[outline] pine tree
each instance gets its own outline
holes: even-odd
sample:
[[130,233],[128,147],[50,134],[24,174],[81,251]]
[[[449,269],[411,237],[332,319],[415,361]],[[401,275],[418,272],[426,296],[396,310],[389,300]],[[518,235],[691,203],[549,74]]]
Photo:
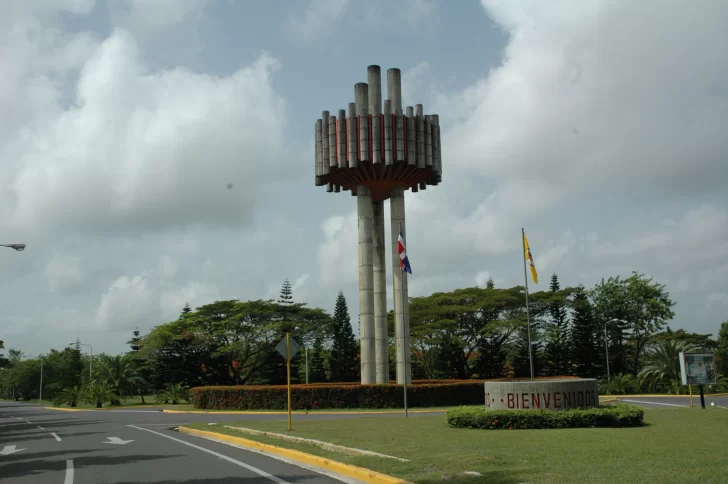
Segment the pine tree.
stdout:
[[141,339],[139,329],[138,331],[138,328],[133,331],[133,337],[126,343],[130,345],[131,351],[131,352],[136,353],[140,350],[141,344]]
[[493,279],[491,275],[487,281],[486,284],[486,289],[493,289],[495,288],[495,284]]
[[284,305],[289,306],[293,304],[292,290],[292,286],[288,278],[286,278],[282,286],[280,296],[278,303]]
[[326,375],[325,358],[322,339],[320,335],[317,335],[314,341],[311,353],[309,375],[309,381],[312,383],[326,382]]
[[332,347],[329,359],[329,366],[331,370],[331,381],[340,382],[353,382],[360,380],[360,371],[358,354],[359,350],[359,345],[355,338],[346,301],[344,294],[340,291],[337,297],[332,324]]
[[551,296],[551,300],[548,307],[551,319],[546,327],[545,336],[546,341],[545,356],[548,374],[553,375],[564,375],[567,371],[569,367],[569,331],[567,317],[567,309],[562,297],[559,294],[560,286],[556,272],[552,275],[550,288]]
[[597,377],[599,370],[597,362],[601,361],[600,354],[600,334],[597,321],[586,291],[581,284],[574,294],[571,328],[571,338],[570,352],[575,374],[581,377]]
[[182,315],[189,313],[193,310],[192,309],[189,304],[190,303],[186,303],[182,310]]

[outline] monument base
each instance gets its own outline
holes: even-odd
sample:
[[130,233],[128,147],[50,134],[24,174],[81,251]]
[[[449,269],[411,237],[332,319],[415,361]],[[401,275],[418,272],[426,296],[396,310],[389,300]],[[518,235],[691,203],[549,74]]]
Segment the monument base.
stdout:
[[517,380],[484,382],[486,409],[499,410],[522,410],[529,409],[558,410],[578,408],[594,408],[599,406],[598,383],[596,379],[585,378],[561,379],[556,378],[549,380]]

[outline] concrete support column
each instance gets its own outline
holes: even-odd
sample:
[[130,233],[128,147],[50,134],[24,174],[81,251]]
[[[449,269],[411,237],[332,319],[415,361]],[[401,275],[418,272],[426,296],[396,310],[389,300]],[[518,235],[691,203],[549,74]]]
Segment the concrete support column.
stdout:
[[373,270],[374,282],[373,286],[374,298],[374,330],[376,346],[376,383],[385,383],[389,382],[389,350],[386,291],[386,256],[384,202],[373,202]]
[[370,190],[364,186],[357,186],[358,227],[359,292],[360,338],[361,384],[372,384],[376,382],[376,371],[374,316],[373,258],[373,208]]
[[400,271],[400,260],[398,250],[398,240],[400,225],[406,242],[405,207],[404,188],[397,187],[392,190],[390,197],[391,227],[393,274],[395,332],[396,354],[396,375],[398,384],[411,383],[411,359],[409,325],[407,274]]

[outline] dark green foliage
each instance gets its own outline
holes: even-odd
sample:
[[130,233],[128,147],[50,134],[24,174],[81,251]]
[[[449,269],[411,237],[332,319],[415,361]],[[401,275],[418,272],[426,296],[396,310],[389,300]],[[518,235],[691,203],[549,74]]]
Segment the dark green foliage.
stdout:
[[309,380],[312,383],[321,383],[326,381],[327,372],[325,365],[325,358],[323,345],[321,337],[317,336],[314,341],[314,344],[309,356],[310,361]]
[[545,325],[544,335],[545,343],[545,373],[549,375],[565,375],[570,371],[569,358],[570,354],[567,301],[565,295],[561,292],[557,274],[554,273],[551,278],[550,293],[550,298],[548,302],[548,312],[551,320]]
[[495,430],[506,429],[510,430],[521,429],[549,429],[607,427],[631,427],[643,425],[644,412],[641,408],[631,405],[617,404],[615,405],[602,405],[597,408],[583,409],[572,409],[555,411],[539,410],[487,410],[482,407],[468,407],[451,409],[447,413],[447,422],[451,427],[472,429]]
[[333,382],[354,382],[360,380],[359,345],[354,335],[347,305],[343,292],[339,292],[336,300],[335,309],[331,326],[332,346],[329,357],[330,379]]
[[[323,384],[321,385],[298,385],[292,387],[292,404],[294,409],[359,408],[403,408],[403,386],[395,385]],[[203,387],[193,388],[190,392],[192,402],[195,408],[225,410],[248,410],[277,409],[282,410],[287,408],[287,386],[237,386],[235,387]],[[415,407],[449,406],[480,403],[484,398],[483,382],[477,381],[471,382],[447,382],[440,384],[414,384],[408,388],[408,406]]]
[[281,289],[280,298],[278,303],[282,305],[293,305],[292,286],[289,280],[285,279]]
[[192,309],[189,304],[190,303],[186,303],[182,310],[181,314],[183,315],[191,312],[192,310]]
[[570,351],[575,375],[582,377],[596,377],[600,372],[603,351],[601,333],[586,291],[583,286],[579,286],[574,293]]

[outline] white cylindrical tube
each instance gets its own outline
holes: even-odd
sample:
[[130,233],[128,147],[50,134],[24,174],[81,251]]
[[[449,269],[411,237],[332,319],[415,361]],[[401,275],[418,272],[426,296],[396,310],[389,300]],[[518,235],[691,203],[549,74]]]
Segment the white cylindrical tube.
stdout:
[[322,116],[322,154],[321,175],[324,176],[329,174],[330,164],[330,158],[329,142],[330,138],[329,133],[329,125],[330,127],[329,118],[329,111],[323,111]]
[[416,165],[416,154],[415,131],[415,124],[414,109],[411,105],[406,108],[406,135],[407,133],[406,144],[407,152],[406,154],[407,164],[411,166]]
[[402,113],[400,108],[397,112],[395,117],[396,123],[396,128],[395,132],[396,138],[395,142],[396,150],[396,156],[395,161],[405,161],[404,142],[404,122]]
[[373,201],[373,249],[374,303],[375,343],[376,367],[376,383],[385,383],[389,382],[389,342],[386,285],[386,254],[385,231],[384,201]]
[[315,186],[320,186],[324,185],[322,174],[323,155],[322,150],[322,120],[318,119],[315,124]]
[[392,165],[394,160],[393,145],[392,114],[391,108],[392,106],[391,100],[385,100],[383,110],[383,121],[384,143],[385,165]]
[[348,168],[356,168],[358,160],[357,146],[358,138],[356,108],[356,103],[349,103],[349,112],[347,132],[347,141],[348,145],[347,149],[348,157]]
[[392,254],[393,285],[396,355],[396,372],[398,384],[411,383],[410,366],[410,359],[408,305],[407,274],[402,272],[400,268],[400,257],[398,251],[398,239],[400,227],[406,243],[405,204],[405,193],[403,187],[395,187],[390,195],[391,242]]
[[392,68],[387,70],[387,83],[388,97],[392,102],[392,109],[393,113],[401,113],[402,108],[401,85],[401,71],[397,68]]
[[373,268],[373,208],[371,195],[368,187],[361,185],[357,187],[358,235],[359,288],[360,341],[361,384],[372,384],[376,382],[376,363],[375,346]]
[[430,115],[425,116],[425,144],[426,166],[431,167],[433,166],[432,145],[432,120]]
[[346,111],[342,109],[338,111],[337,127],[338,139],[338,168],[348,168],[347,157],[347,150]]
[[325,169],[326,174],[330,173],[330,167],[338,167],[337,150],[337,135],[336,120],[336,116],[329,116],[329,168]]
[[423,109],[423,104],[416,104],[416,113],[417,121],[416,119],[417,139],[417,168],[424,169],[426,165],[425,162],[425,123]]
[[369,146],[369,129],[368,120],[369,122],[368,110],[366,107],[362,107],[360,112],[358,109],[359,137],[359,152],[361,161],[370,161]]

